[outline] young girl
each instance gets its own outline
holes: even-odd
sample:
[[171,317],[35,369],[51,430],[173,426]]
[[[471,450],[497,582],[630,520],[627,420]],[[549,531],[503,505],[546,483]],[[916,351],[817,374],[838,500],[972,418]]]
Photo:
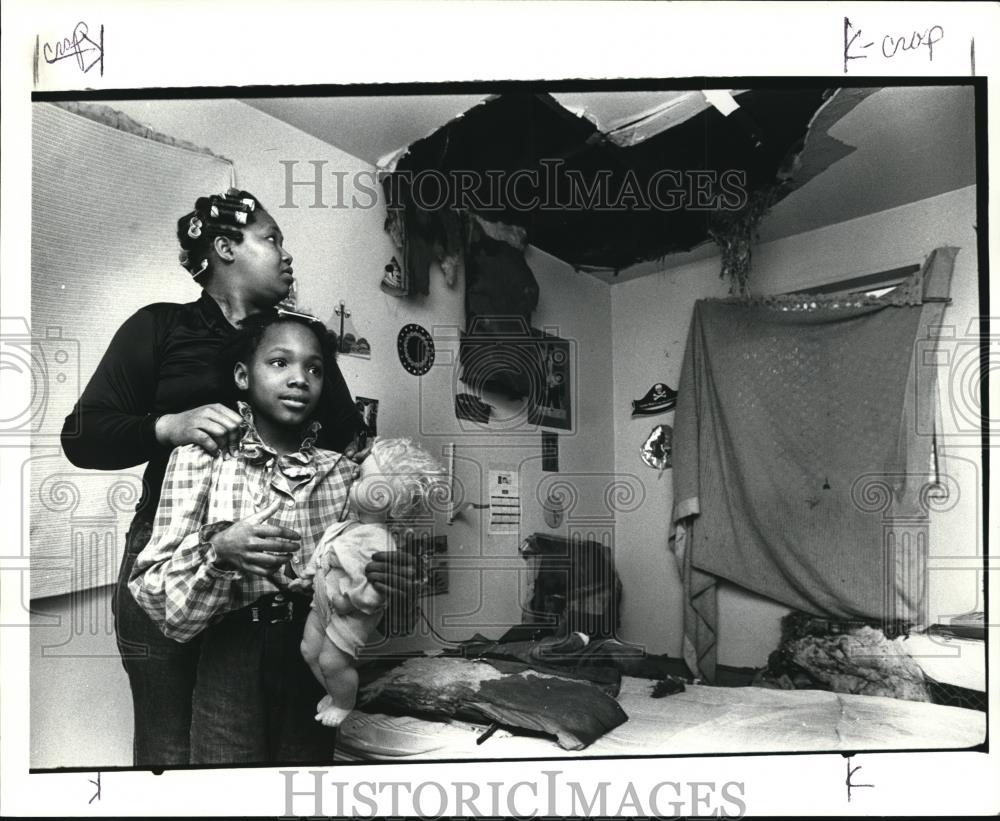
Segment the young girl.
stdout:
[[213,456],[194,444],[175,449],[169,459],[151,541],[136,559],[128,589],[167,636],[184,643],[200,635],[201,645],[193,697],[190,735],[192,764],[331,762],[334,735],[312,719],[322,691],[298,651],[310,598],[275,584],[271,579],[300,576],[327,527],[345,516],[354,463],[338,454],[314,446],[319,424],[312,421],[333,352],[323,325],[303,315],[271,310],[244,321],[241,353],[231,373],[241,396],[242,436],[234,453],[222,451]]
[[362,464],[360,476],[350,490],[350,503],[358,521],[342,521],[330,526],[312,557],[306,575],[313,578],[314,588],[312,610],[306,622],[301,648],[302,655],[328,694],[317,704],[316,720],[329,727],[339,726],[354,707],[359,677],[353,665],[359,652],[378,623],[386,598],[367,581],[364,571],[374,553],[395,550],[395,543],[386,525],[387,517],[398,519],[426,507],[433,488],[444,471],[425,450],[405,439],[376,439],[368,457]]

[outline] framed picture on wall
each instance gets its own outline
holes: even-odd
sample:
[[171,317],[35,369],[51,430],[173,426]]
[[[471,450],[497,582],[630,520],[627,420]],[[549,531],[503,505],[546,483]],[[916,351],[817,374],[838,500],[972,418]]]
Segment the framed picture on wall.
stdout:
[[357,396],[355,400],[355,405],[362,424],[355,435],[355,446],[360,450],[369,445],[369,440],[377,436],[377,422],[379,399]]
[[570,341],[546,334],[541,334],[538,343],[540,365],[540,376],[530,398],[529,422],[538,426],[563,431],[573,431],[573,360]]

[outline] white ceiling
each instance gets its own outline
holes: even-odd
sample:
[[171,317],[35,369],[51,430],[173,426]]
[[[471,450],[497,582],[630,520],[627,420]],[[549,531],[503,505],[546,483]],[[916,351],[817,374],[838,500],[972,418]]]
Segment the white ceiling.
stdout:
[[[760,241],[773,240],[891,208],[974,184],[975,176],[973,89],[966,87],[895,87],[878,90],[831,127],[829,135],[857,149],[777,204],[761,225]],[[244,102],[374,165],[383,157],[421,138],[485,99],[484,95],[395,95],[378,97],[255,99]],[[646,119],[657,130],[674,125],[707,106],[698,92],[634,92],[556,93],[557,100],[574,113],[584,113],[604,131],[638,120],[652,110],[657,115]],[[664,269],[664,261],[635,265],[615,277],[610,273],[599,277],[616,283]],[[666,258],[667,267],[714,253],[710,244],[687,254],[675,254]]]
[[373,165],[381,158],[434,132],[441,126],[484,100],[486,95],[393,95],[387,96],[271,98],[245,99],[245,103]]
[[761,241],[767,241],[912,202],[975,183],[974,93],[972,87],[898,87],[875,92],[830,128],[829,135],[858,149],[779,203],[761,229]]

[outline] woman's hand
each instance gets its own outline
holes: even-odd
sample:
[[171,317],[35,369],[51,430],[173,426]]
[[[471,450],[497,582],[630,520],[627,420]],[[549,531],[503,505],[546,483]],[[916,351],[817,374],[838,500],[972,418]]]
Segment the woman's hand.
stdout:
[[403,596],[408,597],[414,596],[422,574],[420,561],[408,552],[403,550],[376,552],[365,568],[366,579],[381,593],[389,597]]
[[266,524],[266,520],[281,508],[279,499],[263,510],[237,522],[213,536],[210,541],[218,557],[218,565],[223,569],[239,571],[265,577],[280,569],[301,546],[301,535],[295,531],[281,526]]
[[242,420],[239,414],[222,404],[213,403],[175,414],[165,414],[156,420],[155,430],[157,439],[160,443],[174,447],[190,444],[197,445],[213,456],[221,449],[227,450],[237,445],[240,437],[240,425]]
[[360,473],[360,464],[370,455],[372,447],[371,439],[360,450],[355,442],[348,444],[344,449],[344,455],[349,459],[357,464],[354,475],[356,479]]

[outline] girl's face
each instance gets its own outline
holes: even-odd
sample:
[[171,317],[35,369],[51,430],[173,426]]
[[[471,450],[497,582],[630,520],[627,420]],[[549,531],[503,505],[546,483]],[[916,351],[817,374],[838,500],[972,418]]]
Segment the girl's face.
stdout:
[[283,247],[284,238],[274,219],[265,210],[257,209],[253,223],[243,229],[243,241],[231,245],[237,283],[251,303],[263,307],[272,307],[288,296],[293,280],[292,258]]
[[268,437],[266,433],[291,429],[298,431],[312,415],[318,403],[323,385],[324,361],[319,339],[312,330],[297,322],[279,322],[266,328],[250,363],[237,363],[234,374],[237,386],[247,393],[246,399],[254,411],[255,421],[262,436]]

